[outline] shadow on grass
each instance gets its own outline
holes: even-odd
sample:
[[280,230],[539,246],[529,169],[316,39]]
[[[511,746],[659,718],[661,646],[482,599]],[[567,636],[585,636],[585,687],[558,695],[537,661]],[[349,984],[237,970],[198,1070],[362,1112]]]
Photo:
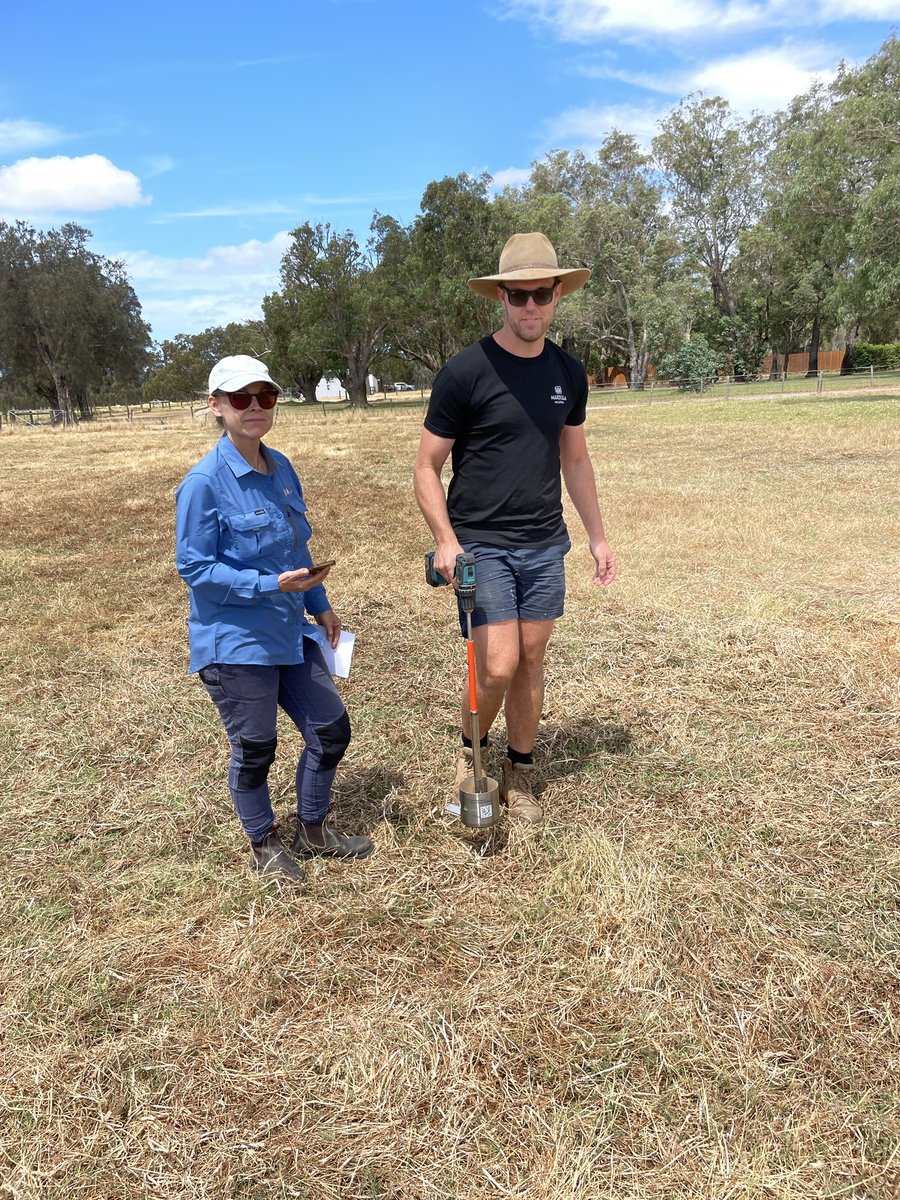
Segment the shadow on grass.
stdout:
[[509,831],[505,808],[503,808],[501,817],[497,824],[488,828],[472,829],[465,826],[459,821],[449,832],[451,837],[461,844],[475,857],[489,858],[500,854],[507,849],[509,838]]
[[593,718],[583,717],[571,722],[541,727],[538,734],[537,752],[555,775],[569,775],[579,773],[589,761],[599,755],[621,756],[629,754],[633,750],[634,737],[629,727],[608,718]]
[[397,795],[406,780],[402,773],[393,768],[382,765],[359,765],[338,772],[335,784],[335,809],[339,817],[339,822],[355,831],[369,833],[380,821],[385,821],[399,829],[408,826],[411,820],[410,809],[400,801]]
[[869,394],[849,390],[843,395],[829,395],[825,393],[817,395],[813,392],[803,396],[776,397],[777,402],[787,407],[808,404],[811,398],[817,405],[826,404],[845,404],[859,401],[872,402],[893,402],[900,396],[900,392]]
[[[547,778],[580,774],[589,761],[602,754],[617,756],[630,754],[635,739],[628,727],[609,719],[584,717],[567,723],[540,726],[536,749],[536,760],[539,764],[538,774]],[[509,824],[504,806],[499,824],[487,829],[467,829],[461,823],[451,831],[451,836],[464,845],[474,856],[488,858],[501,854],[507,849],[510,836]],[[545,785],[542,780],[537,783],[538,799]]]

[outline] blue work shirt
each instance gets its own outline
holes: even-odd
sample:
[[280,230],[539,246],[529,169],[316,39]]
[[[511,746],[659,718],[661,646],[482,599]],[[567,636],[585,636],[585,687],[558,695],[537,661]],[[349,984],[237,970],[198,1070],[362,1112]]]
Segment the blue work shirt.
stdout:
[[265,446],[264,452],[271,474],[265,475],[251,467],[225,434],[215,447],[190,470],[177,490],[176,539],[176,568],[190,589],[190,656],[189,673],[214,663],[285,665],[303,662],[302,637],[309,636],[324,645],[324,631],[306,620],[305,613],[315,616],[331,608],[323,584],[304,592],[281,593],[277,577],[283,572],[313,565],[307,543],[311,533],[299,480],[287,457]]

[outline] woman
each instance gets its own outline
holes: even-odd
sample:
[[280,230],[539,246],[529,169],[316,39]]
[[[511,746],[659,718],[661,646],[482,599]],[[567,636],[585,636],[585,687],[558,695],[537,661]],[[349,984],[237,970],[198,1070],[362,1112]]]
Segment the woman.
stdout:
[[[287,458],[261,442],[272,426],[279,388],[263,363],[245,354],[221,359],[210,372],[208,405],[224,432],[217,445],[189,471],[177,492],[177,570],[190,589],[190,672],[197,672],[218,709],[232,748],[228,779],[233,804],[251,844],[250,869],[299,883],[306,877],[296,858],[324,855],[347,859],[367,857],[375,847],[369,838],[336,833],[326,823],[334,774],[350,740],[350,721],[326,665],[322,649],[325,637],[336,648],[342,624],[331,608],[323,585],[330,568],[315,571],[307,543],[311,533],[299,479]],[[296,773],[298,816],[297,833],[290,853],[278,836],[266,778],[276,752],[276,718],[279,705],[299,729],[306,742]]]

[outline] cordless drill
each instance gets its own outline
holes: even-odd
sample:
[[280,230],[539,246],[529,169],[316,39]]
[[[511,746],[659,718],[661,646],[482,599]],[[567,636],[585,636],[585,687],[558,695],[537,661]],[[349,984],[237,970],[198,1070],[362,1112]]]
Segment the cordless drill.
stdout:
[[[469,613],[474,610],[476,593],[476,570],[474,553],[464,553],[457,555],[454,571],[454,580],[457,586],[457,592],[462,610]],[[434,551],[425,554],[425,574],[427,583],[433,587],[445,586],[448,582],[434,569]]]

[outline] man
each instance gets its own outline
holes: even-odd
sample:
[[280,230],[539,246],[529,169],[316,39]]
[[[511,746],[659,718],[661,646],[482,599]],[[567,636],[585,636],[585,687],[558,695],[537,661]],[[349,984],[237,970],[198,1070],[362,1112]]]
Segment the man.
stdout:
[[[590,276],[588,269],[559,269],[555,249],[541,232],[511,236],[501,253],[498,274],[469,280],[469,288],[502,304],[503,328],[451,358],[435,379],[415,466],[415,497],[435,539],[435,569],[451,582],[458,553],[473,552],[476,560],[476,608],[473,614],[482,745],[500,708],[504,704],[508,744],[499,789],[511,817],[538,824],[544,811],[535,796],[533,752],[543,701],[545,650],[556,619],[563,614],[565,554],[571,547],[562,513],[560,474],[587,533],[595,565],[593,583],[604,587],[614,580],[617,565],[606,539],[584,432],[588,384],[582,364],[546,337],[560,298],[581,288]],[[473,774],[470,715],[465,690],[462,703],[462,743],[457,756],[457,782]],[[440,472],[451,455],[453,475],[445,498]]]

